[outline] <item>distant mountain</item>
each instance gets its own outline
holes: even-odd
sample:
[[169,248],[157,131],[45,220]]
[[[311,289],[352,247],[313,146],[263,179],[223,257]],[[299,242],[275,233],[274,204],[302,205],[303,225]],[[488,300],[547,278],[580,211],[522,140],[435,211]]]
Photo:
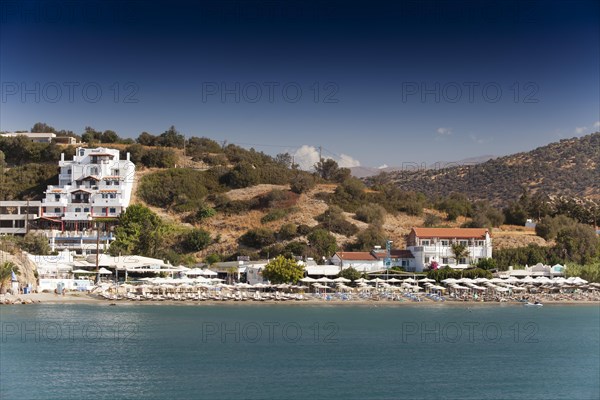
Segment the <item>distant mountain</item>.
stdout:
[[453,192],[462,192],[472,199],[486,199],[496,204],[505,204],[519,197],[525,187],[532,193],[540,192],[551,195],[564,195],[581,198],[600,199],[600,131],[596,133],[579,138],[565,139],[530,151],[493,159],[474,165],[452,166],[448,168],[438,168],[398,171],[387,173],[383,176],[365,178],[368,183],[394,184],[403,189],[422,192],[430,196],[443,195]]
[[409,163],[403,167],[399,166],[379,168],[362,166],[352,167],[350,169],[353,176],[359,178],[365,178],[377,175],[382,172],[388,173],[397,172],[404,170],[427,169],[436,169],[454,166],[465,165],[473,165],[485,162],[496,157],[492,155],[482,155],[484,156],[466,158],[458,161],[438,161],[427,164],[416,164]]

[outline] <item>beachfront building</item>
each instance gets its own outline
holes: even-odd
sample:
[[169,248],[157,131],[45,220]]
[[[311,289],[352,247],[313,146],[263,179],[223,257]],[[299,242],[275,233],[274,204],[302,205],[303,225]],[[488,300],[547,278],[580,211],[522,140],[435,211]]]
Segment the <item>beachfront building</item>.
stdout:
[[[385,260],[388,256],[387,251],[379,246],[376,246],[371,252],[337,252],[332,256],[330,260],[332,264],[338,266],[339,271],[351,267],[361,272],[367,273],[372,272],[381,271],[385,269]],[[407,271],[414,271],[415,265],[415,259],[410,250],[404,250],[392,249],[389,254],[390,262],[389,267],[402,267]]]
[[0,201],[0,235],[22,235],[27,234],[29,222],[36,219],[40,216],[41,205],[41,201]]
[[[465,268],[472,264],[477,263],[479,259],[488,258],[492,258],[492,240],[489,230],[485,228],[412,228],[407,239],[407,249],[410,250],[414,257],[415,269],[418,273],[430,267],[434,261],[440,266],[447,265],[453,268]],[[453,244],[464,244],[469,254],[457,260],[452,250]]]
[[542,263],[537,264],[532,266],[531,267],[527,266],[523,269],[514,269],[511,265],[507,271],[503,271],[498,274],[501,278],[515,277],[516,278],[524,278],[528,276],[533,277],[538,277],[543,276],[551,278],[555,277],[564,276],[565,269],[564,265],[556,264],[554,266],[546,265]]
[[105,221],[118,218],[125,210],[130,202],[133,185],[135,166],[129,159],[129,152],[124,160],[120,160],[120,151],[115,149],[99,148],[90,149],[84,148],[78,148],[72,160],[65,160],[64,152],[61,156],[58,186],[49,185],[42,201],[41,218],[51,223],[53,228],[58,228],[62,231],[80,231],[92,228],[97,220]]
[[129,152],[122,161],[119,150],[104,148],[77,148],[76,153],[72,160],[65,160],[64,152],[59,163],[58,184],[48,186],[42,201],[0,201],[0,234],[25,234],[31,231],[45,234],[49,239],[49,243],[52,251],[65,249],[85,254],[105,251],[114,239],[111,229],[117,223],[117,219],[130,203],[134,181],[135,165],[129,158]]

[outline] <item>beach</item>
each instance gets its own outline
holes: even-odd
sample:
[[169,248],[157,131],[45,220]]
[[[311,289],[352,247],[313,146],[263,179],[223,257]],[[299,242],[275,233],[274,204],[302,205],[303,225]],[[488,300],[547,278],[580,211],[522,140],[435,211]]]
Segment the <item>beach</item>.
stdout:
[[[435,301],[423,297],[421,301],[411,301],[407,299],[397,300],[379,300],[365,299],[357,297],[350,300],[341,300],[336,298],[326,299],[307,296],[305,300],[299,301],[282,301],[273,299],[262,301],[204,300],[200,301],[190,300],[130,300],[125,298],[116,300],[110,300],[95,294],[69,292],[64,295],[59,295],[52,293],[32,293],[24,295],[0,295],[0,305],[57,304],[86,304],[103,306],[114,305],[162,305],[205,306],[226,305],[247,306],[282,305],[345,306],[433,306],[441,307],[448,306],[462,306],[469,307],[483,305],[522,305],[524,302],[511,300],[503,301],[479,301],[447,300],[443,302]],[[596,297],[588,300],[570,299],[555,300],[538,296],[538,301],[542,300],[544,304],[571,305],[600,305],[600,299]],[[532,296],[531,301],[537,301]]]

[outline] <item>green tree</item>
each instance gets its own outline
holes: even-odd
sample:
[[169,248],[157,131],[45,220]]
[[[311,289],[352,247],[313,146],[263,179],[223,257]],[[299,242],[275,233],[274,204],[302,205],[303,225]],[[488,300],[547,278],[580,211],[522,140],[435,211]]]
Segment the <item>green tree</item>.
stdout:
[[357,220],[365,222],[369,224],[376,224],[381,225],[383,222],[386,214],[386,210],[381,205],[369,203],[360,207],[356,211],[356,216],[355,216]]
[[361,273],[353,267],[349,267],[349,268],[342,269],[338,275],[338,277],[341,277],[355,281],[361,277]]
[[251,247],[258,248],[264,247],[272,244],[276,242],[276,236],[274,231],[270,229],[266,228],[258,228],[254,229],[251,229],[239,238],[240,243],[247,246]]
[[478,268],[486,270],[495,269],[497,268],[497,264],[495,259],[491,258],[483,258],[478,260],[477,267]]
[[46,255],[50,254],[51,250],[48,242],[48,238],[43,234],[36,234],[32,232],[28,232],[20,241],[22,249],[32,254],[39,255]]
[[32,134],[33,133],[56,133],[56,129],[51,126],[47,125],[46,123],[40,122],[36,122],[31,129]]
[[102,133],[100,137],[100,141],[103,143],[116,143],[120,141],[121,139],[116,132],[115,132],[111,130],[107,130]]
[[290,190],[295,193],[300,194],[305,193],[312,189],[315,185],[315,180],[313,176],[303,172],[299,171],[296,175],[291,178],[290,185]]
[[312,250],[318,258],[319,263],[323,257],[328,258],[332,256],[337,249],[337,243],[335,237],[325,229],[317,228],[312,231],[307,237]]
[[535,230],[537,235],[547,240],[552,240],[556,238],[561,230],[572,227],[576,225],[576,221],[566,216],[561,214],[554,217],[548,216],[543,217],[536,225]]
[[171,149],[157,148],[145,150],[141,157],[141,164],[147,167],[168,168],[173,168],[176,164],[177,160],[177,156],[175,152]]
[[599,246],[599,240],[593,228],[582,224],[577,225],[563,229],[558,233],[553,251],[558,257],[562,257],[566,261],[570,261],[579,264],[587,264],[593,262],[598,256],[600,251]]
[[297,225],[293,223],[286,223],[281,226],[278,232],[278,236],[280,240],[289,240],[294,238],[299,235],[298,234],[297,229]]
[[589,282],[593,282],[600,283],[600,262],[597,261],[593,263],[585,265],[573,264],[566,264],[565,275],[567,277],[579,277]]
[[424,220],[424,226],[427,227],[435,227],[441,224],[442,220],[438,215],[432,214],[426,214]]
[[8,283],[10,285],[11,278],[14,271],[15,275],[20,275],[19,268],[14,263],[6,261],[0,264],[0,293],[4,292],[5,285]]
[[171,126],[168,130],[161,134],[158,138],[158,145],[165,147],[183,148],[185,143],[185,137],[176,130],[174,126]]
[[138,137],[136,140],[139,144],[146,146],[156,146],[158,141],[158,137],[147,132],[142,132]]
[[296,284],[304,275],[304,268],[298,264],[295,260],[286,258],[282,256],[278,256],[266,265],[262,272],[263,277],[274,284],[289,283]]
[[221,257],[219,254],[213,253],[205,257],[205,258],[204,262],[210,266],[216,263],[221,261]]
[[86,143],[88,143],[99,142],[101,139],[102,133],[89,126],[86,126],[82,135],[82,141]]
[[188,251],[196,252],[202,250],[208,246],[212,241],[210,233],[203,229],[199,228],[197,229],[193,229],[185,235],[184,246]]
[[249,163],[244,162],[237,165],[230,173],[226,174],[223,178],[224,183],[228,186],[232,188],[243,188],[253,186],[259,184],[260,177],[258,172],[255,166]]
[[[458,243],[453,243],[451,246],[451,250],[454,256],[456,263],[458,264],[460,263],[460,259],[464,258],[468,258],[470,253],[466,245]],[[468,264],[468,259],[467,262]]]
[[128,207],[125,212],[120,215],[119,220],[119,225],[116,227],[115,234],[116,239],[111,245],[109,250],[111,255],[115,256],[120,254],[127,255],[133,254],[153,257],[159,254],[164,245],[163,240],[165,232],[165,228],[160,217],[148,208],[139,204],[135,204]]
[[384,246],[386,241],[386,236],[380,226],[374,225],[370,225],[364,230],[357,234],[356,242],[351,246],[352,249],[358,251],[369,251],[373,249],[377,245]]
[[322,159],[315,165],[315,169],[318,175],[322,178],[326,180],[334,180],[338,174],[339,168],[338,164],[335,160],[331,159]]

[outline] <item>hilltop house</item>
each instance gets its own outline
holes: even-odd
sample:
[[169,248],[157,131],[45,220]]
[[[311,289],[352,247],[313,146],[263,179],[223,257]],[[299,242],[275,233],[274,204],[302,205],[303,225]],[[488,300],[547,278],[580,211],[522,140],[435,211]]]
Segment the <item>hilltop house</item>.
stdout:
[[0,137],[18,137],[20,136],[28,138],[31,142],[38,143],[52,143],[52,142],[68,144],[76,144],[77,142],[74,137],[66,136],[58,136],[54,133],[48,132],[49,133],[26,132],[10,132],[8,133],[0,134]]
[[[472,263],[476,263],[479,259],[492,257],[492,242],[489,230],[484,228],[412,228],[407,240],[407,247],[411,252],[415,260],[416,271],[421,271],[430,266],[433,261],[437,262],[439,266],[448,265],[454,268],[464,268],[468,266]],[[456,243],[465,245],[468,251],[468,256],[456,260],[451,246]]]

